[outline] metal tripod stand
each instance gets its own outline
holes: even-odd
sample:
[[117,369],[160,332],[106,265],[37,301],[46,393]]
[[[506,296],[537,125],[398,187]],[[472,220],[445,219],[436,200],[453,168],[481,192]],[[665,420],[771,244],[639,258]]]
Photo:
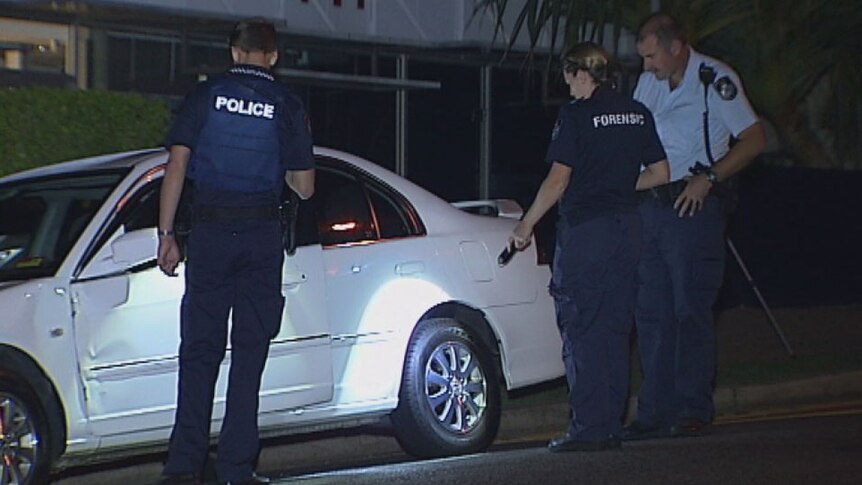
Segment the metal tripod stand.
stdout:
[[[698,70],[699,78],[704,88],[704,110],[702,119],[703,125],[704,148],[710,167],[716,163],[712,154],[709,133],[709,114],[708,91],[716,76],[715,68],[705,63],[701,63]],[[726,242],[763,308],[782,343],[791,358],[795,358],[795,354],[789,344],[783,332],[779,326],[770,309],[753,279],[748,269],[730,238],[726,237]],[[698,163],[691,169],[692,173],[703,173]]]
[[772,326],[789,355],[790,358],[795,358],[796,356],[785,336],[783,332],[772,313],[744,262],[732,241],[729,237],[726,237],[726,242],[743,273],[768,317]]

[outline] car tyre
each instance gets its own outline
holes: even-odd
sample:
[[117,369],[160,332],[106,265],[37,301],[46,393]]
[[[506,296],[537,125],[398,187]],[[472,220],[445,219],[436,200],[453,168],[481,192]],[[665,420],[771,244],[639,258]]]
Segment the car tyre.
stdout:
[[24,485],[48,483],[51,455],[48,422],[40,401],[30,386],[20,379],[7,373],[0,372],[0,483],[11,483]]
[[415,331],[407,347],[398,406],[391,415],[397,440],[403,449],[411,455],[424,458],[454,455],[483,451],[491,444],[496,436],[500,420],[500,388],[497,370],[489,351],[472,338],[466,329],[453,319],[442,318],[424,321]]

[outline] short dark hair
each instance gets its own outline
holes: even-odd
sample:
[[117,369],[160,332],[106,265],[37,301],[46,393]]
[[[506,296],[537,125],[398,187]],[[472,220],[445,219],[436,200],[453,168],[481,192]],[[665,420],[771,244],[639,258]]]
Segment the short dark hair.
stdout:
[[658,43],[666,49],[670,49],[671,43],[675,40],[679,41],[684,44],[687,44],[687,34],[683,25],[676,18],[669,14],[664,12],[657,12],[647,17],[641,24],[638,29],[638,34],[637,41],[640,42],[652,35],[656,36]]
[[273,52],[277,50],[277,36],[275,26],[270,22],[260,17],[256,17],[241,21],[235,25],[229,39],[229,43],[231,47],[236,47],[248,52],[259,51],[267,53]]
[[566,50],[561,59],[563,71],[574,74],[581,70],[587,72],[597,84],[607,83],[610,78],[609,67],[611,63],[611,59],[609,55],[601,46],[592,42],[582,42]]

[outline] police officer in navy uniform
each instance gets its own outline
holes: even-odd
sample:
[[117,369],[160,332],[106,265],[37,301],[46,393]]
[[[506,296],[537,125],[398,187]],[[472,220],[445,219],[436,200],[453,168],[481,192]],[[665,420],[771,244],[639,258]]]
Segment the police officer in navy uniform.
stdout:
[[[647,17],[639,29],[637,48],[644,67],[633,96],[651,110],[670,165],[672,183],[647,192],[639,209],[643,218],[644,244],[640,265],[636,325],[644,380],[639,391],[637,417],[625,430],[625,439],[641,439],[665,436],[695,436],[708,433],[713,414],[712,385],[715,368],[715,341],[712,309],[722,282],[725,252],[724,235],[727,197],[721,183],[750,163],[765,147],[763,130],[743,91],[737,74],[724,63],[699,53],[687,44],[683,28],[677,20],[663,12]],[[730,137],[737,139],[730,148]]]
[[566,433],[549,443],[550,451],[596,451],[619,447],[629,378],[629,339],[633,318],[635,291],[635,269],[639,258],[640,230],[636,190],[650,188],[668,181],[667,162],[655,130],[652,116],[643,105],[615,92],[609,84],[607,54],[596,44],[582,43],[567,51],[562,60],[565,80],[575,100],[560,109],[546,157],[550,169],[538,192],[535,200],[511,235],[509,243],[520,249],[529,244],[536,222],[558,201],[560,215],[550,289],[555,301],[557,320],[561,333],[572,417]]
[[162,483],[199,483],[208,453],[215,384],[226,349],[228,315],[232,310],[231,357],[225,413],[218,444],[216,474],[220,483],[267,483],[266,478],[255,475],[253,467],[259,449],[257,417],[260,382],[271,340],[279,331],[284,303],[280,285],[284,253],[278,208],[284,183],[304,200],[313,194],[315,173],[310,130],[302,103],[291,91],[276,81],[270,70],[278,58],[275,26],[261,18],[239,22],[229,38],[234,65],[224,75],[199,84],[188,96],[183,109],[172,125],[166,143],[170,152],[163,182],[160,203],[158,264],[164,273],[173,276],[181,254],[173,232],[175,215],[186,175],[195,187],[185,273],[186,288],[181,307],[178,402]]

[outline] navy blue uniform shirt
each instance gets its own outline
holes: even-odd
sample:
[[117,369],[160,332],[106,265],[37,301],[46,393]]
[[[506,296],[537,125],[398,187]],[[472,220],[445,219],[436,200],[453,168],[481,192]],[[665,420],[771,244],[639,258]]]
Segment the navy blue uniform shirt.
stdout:
[[183,108],[174,121],[165,141],[165,146],[182,145],[192,150],[187,176],[195,182],[197,202],[218,205],[246,205],[267,201],[281,192],[285,170],[308,170],[314,167],[311,132],[306,113],[300,99],[284,85],[276,81],[270,70],[250,65],[235,65],[224,74],[201,83],[188,95]]
[[569,166],[572,170],[570,182],[560,202],[559,213],[567,218],[572,225],[595,217],[636,210],[637,204],[635,185],[642,167],[665,159],[666,155],[658,137],[652,115],[642,104],[618,93],[608,87],[599,86],[589,98],[572,102],[561,107],[545,160],[550,163],[557,162]]

